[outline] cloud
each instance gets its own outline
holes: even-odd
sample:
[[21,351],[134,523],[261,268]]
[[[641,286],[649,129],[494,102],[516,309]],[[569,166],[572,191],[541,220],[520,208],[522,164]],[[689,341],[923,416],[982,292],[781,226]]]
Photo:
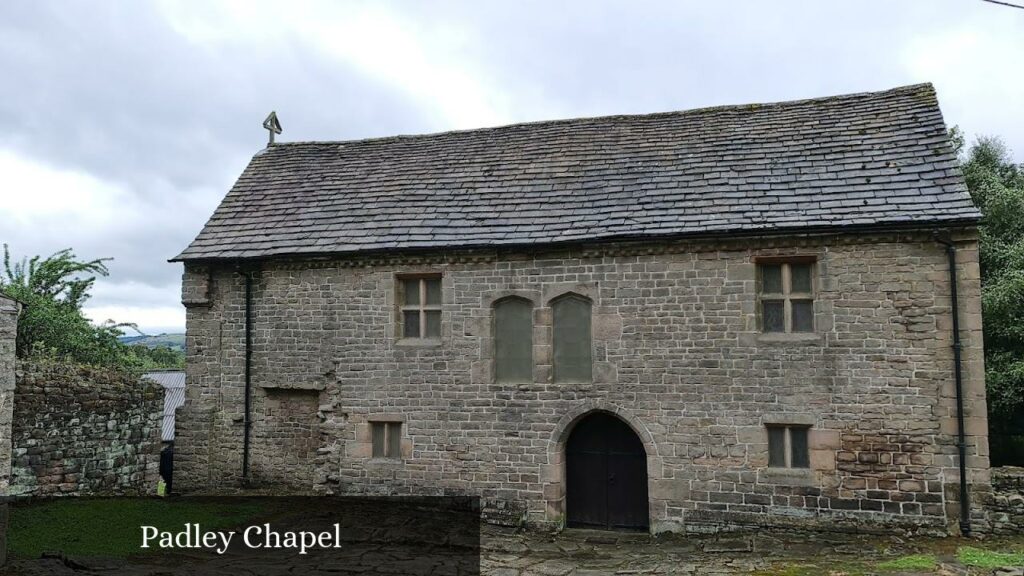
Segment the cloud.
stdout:
[[[51,166],[8,149],[0,149],[0,173],[4,173],[4,187],[9,193],[0,205],[0,218],[4,223],[4,241],[10,243],[13,254],[28,256],[39,254],[47,255],[65,248],[75,248],[80,256],[88,259],[111,256],[113,252],[132,253],[131,244],[143,245],[151,250],[150,241],[162,242],[177,235],[174,220],[154,218],[158,214],[190,212],[193,218],[207,211],[212,203],[177,203],[170,195],[151,199],[136,193],[129,187],[122,184],[102,180],[91,174],[78,169]],[[144,268],[136,271],[136,276],[154,283],[167,279],[162,275],[149,276]],[[144,258],[154,258],[150,251]]]
[[110,226],[126,215],[113,213],[108,210],[109,205],[119,205],[137,212],[140,203],[125,188],[108,184],[84,172],[45,165],[24,157],[12,150],[0,149],[0,173],[4,174],[5,186],[9,192],[2,207],[8,224],[43,227],[48,234],[58,230],[65,230],[69,220],[81,218],[89,220],[101,226]]
[[[26,3],[5,5],[5,18],[0,20],[0,72],[11,89],[0,100],[0,168],[5,171],[0,217],[0,241],[10,243],[15,256],[46,255],[70,246],[83,258],[114,257],[109,278],[99,280],[90,308],[121,322],[169,321],[168,309],[178,309],[178,330],[183,329],[177,292],[182,266],[166,263],[194,237],[254,152],[263,147],[266,136],[259,123],[271,108],[279,110],[289,139],[355,138],[444,125],[410,97],[340,61],[285,38],[266,40],[256,36],[209,46],[176,30],[156,5],[131,2],[96,4]],[[162,287],[165,295],[160,304],[140,300],[139,286]],[[147,307],[165,311],[150,317],[141,311]]]
[[[46,165],[7,149],[0,149],[0,173],[4,174],[5,200],[0,206],[0,219],[3,223],[3,240],[11,244],[12,255],[16,258],[37,255],[48,255],[65,248],[73,248],[81,259],[115,256],[115,261],[108,263],[112,277],[99,279],[87,308],[89,316],[102,321],[136,322],[151,328],[147,322],[159,319],[161,327],[181,327],[184,319],[183,309],[177,303],[177,291],[172,280],[178,273],[175,266],[166,263],[153,249],[187,241],[188,233],[183,234],[173,219],[155,217],[161,214],[179,214],[193,221],[206,216],[214,203],[178,203],[170,194],[149,198],[134,193],[125,185],[103,181],[86,172]],[[160,313],[157,317],[145,311],[146,307]]]
[[952,0],[840,3],[786,1],[718,3],[679,2],[619,3],[588,0],[496,2],[445,1],[427,2],[242,1],[238,0],[73,3],[41,0],[5,3],[0,26],[0,74],[6,85],[0,104],[0,173],[5,174],[0,205],[0,238],[21,255],[46,254],[71,246],[84,258],[114,256],[110,277],[99,281],[88,312],[95,318],[140,323],[148,332],[183,326],[178,290],[182,266],[165,262],[193,238],[266,136],[260,125],[268,111],[277,109],[284,128],[283,140],[333,140],[416,133],[565,117],[649,112],[736,103],[763,102],[878,89],[924,81],[935,81],[948,124],[958,124],[969,134],[1000,134],[1024,160],[1024,77],[1016,72],[1024,58],[1024,12],[979,2]]
[[341,4],[334,2],[281,3],[277,2],[231,2],[206,4],[206,10],[196,10],[196,3],[164,2],[162,8],[173,29],[195,45],[216,49],[253,42],[300,46],[333,61],[346,63],[361,75],[371,78],[408,97],[436,118],[436,129],[469,128],[499,124],[509,121],[504,94],[497,85],[488,79],[485,67],[471,57],[471,47],[483,41],[466,27],[447,26],[438,22],[426,27],[382,4]]
[[[161,305],[157,306],[127,305],[120,305],[116,306],[91,306],[84,309],[86,316],[93,322],[98,324],[119,318],[131,318],[133,323],[137,325],[142,333],[151,335],[166,333],[179,333],[184,331],[185,319],[185,310],[180,306],[173,306]],[[134,335],[135,331],[125,327],[124,332],[130,335]]]
[[185,310],[178,302],[180,298],[179,285],[167,284],[157,286],[135,281],[104,281],[95,287],[92,297],[85,307],[85,314],[96,323],[108,321],[137,323],[143,332],[150,333],[173,332],[180,331],[185,322]]
[[1024,10],[1013,10],[996,6],[991,9],[977,13],[951,27],[926,33],[908,40],[899,58],[913,77],[934,82],[948,123],[956,123],[976,134],[1001,136],[1019,159],[1024,157],[1024,76],[1021,72],[1021,64],[1024,60]]

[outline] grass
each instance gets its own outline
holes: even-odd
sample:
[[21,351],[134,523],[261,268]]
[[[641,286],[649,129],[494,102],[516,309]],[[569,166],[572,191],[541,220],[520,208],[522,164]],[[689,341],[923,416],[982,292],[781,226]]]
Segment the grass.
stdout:
[[937,564],[937,560],[933,555],[925,554],[914,554],[882,562],[877,565],[878,569],[886,571],[919,570],[927,570],[935,568]]
[[971,547],[962,547],[958,550],[957,557],[962,564],[969,566],[983,568],[998,568],[1003,567],[1024,566],[1024,552],[999,552]]
[[783,564],[754,572],[754,576],[812,576],[821,574],[821,570],[817,565],[803,564]]
[[827,562],[823,564],[815,563],[785,563],[774,565],[768,568],[755,571],[753,576],[860,576],[866,573],[864,566],[858,563],[842,562]]
[[234,502],[183,499],[165,500],[155,499],[64,499],[12,505],[10,512],[8,535],[8,550],[14,556],[35,558],[45,551],[60,551],[68,555],[121,557],[150,552],[159,552],[159,548],[140,549],[143,525],[154,526],[163,531],[180,532],[186,523],[199,523],[204,531],[236,527],[265,511],[259,502],[241,500]]

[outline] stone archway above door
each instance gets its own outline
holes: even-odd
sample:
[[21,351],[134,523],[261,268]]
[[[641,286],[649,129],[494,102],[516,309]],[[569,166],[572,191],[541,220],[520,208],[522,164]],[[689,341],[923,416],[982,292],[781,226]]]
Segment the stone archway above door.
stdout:
[[[654,488],[664,477],[664,469],[659,451],[652,435],[646,425],[629,410],[613,403],[602,400],[589,400],[575,405],[560,418],[553,431],[548,444],[548,462],[542,469],[542,478],[545,502],[545,517],[548,522],[564,525],[566,518],[565,498],[566,494],[565,451],[566,443],[574,427],[581,419],[594,412],[606,412],[615,416],[625,422],[633,431],[643,444],[647,457],[647,477],[650,497],[654,497]],[[655,529],[659,521],[664,518],[665,508],[652,500],[650,518],[651,530]]]
[[594,411],[581,418],[573,428],[566,443],[565,453],[566,487],[566,525],[572,527],[618,530],[647,530],[649,526],[649,506],[646,455],[642,442],[629,425],[609,412]]

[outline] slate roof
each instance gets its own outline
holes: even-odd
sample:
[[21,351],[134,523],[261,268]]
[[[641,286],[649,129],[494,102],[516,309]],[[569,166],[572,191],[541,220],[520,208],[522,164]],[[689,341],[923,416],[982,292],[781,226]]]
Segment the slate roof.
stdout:
[[931,84],[920,84],[885,91],[762,105],[727,106],[689,111],[539,122],[475,130],[341,142],[276,143],[256,155],[195,240],[176,260],[257,258],[275,256],[332,254],[383,250],[535,245],[558,242],[688,235],[724,235],[736,232],[816,230],[869,225],[932,225],[975,221],[981,216],[968,197]]

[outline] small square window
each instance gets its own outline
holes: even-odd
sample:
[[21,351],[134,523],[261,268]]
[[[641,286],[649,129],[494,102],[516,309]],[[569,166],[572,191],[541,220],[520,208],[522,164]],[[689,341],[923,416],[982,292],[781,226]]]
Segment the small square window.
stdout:
[[441,330],[441,312],[438,310],[424,310],[425,320],[425,325],[424,336],[428,338],[439,338]]
[[764,332],[785,332],[784,301],[778,300],[766,300],[762,302],[763,314],[763,328]]
[[774,467],[786,467],[786,460],[785,441],[786,429],[783,427],[768,427],[769,443],[769,466]]
[[804,427],[789,427],[790,447],[790,467],[795,468],[809,468],[808,434],[808,428]]
[[441,305],[441,278],[427,278],[422,280],[425,286],[425,304],[432,305]]
[[782,264],[768,264],[762,266],[762,292],[768,294],[783,294]]
[[758,271],[759,324],[762,332],[814,332],[814,290],[813,273],[814,263],[805,261],[783,262],[772,261],[759,264]]
[[420,338],[420,311],[411,311],[405,310],[403,313],[404,322],[403,323],[403,337],[408,338]]
[[398,284],[401,293],[397,299],[401,304],[399,309],[400,337],[410,339],[439,339],[441,335],[442,284],[440,275],[427,275],[423,276],[400,278]]
[[399,422],[389,422],[386,427],[387,445],[385,456],[391,458],[401,458],[401,430],[402,424]]
[[813,332],[813,301],[809,300],[791,300],[792,320],[792,332]]
[[809,263],[789,264],[791,283],[791,287],[790,292],[797,293],[805,293],[809,294],[811,291],[811,266]]
[[809,454],[808,437],[809,427],[804,426],[771,425],[767,427],[769,452],[769,467],[782,468],[809,468]]
[[404,293],[404,304],[407,306],[416,306],[420,304],[420,285],[421,279],[407,279],[402,282]]
[[401,458],[401,422],[370,422],[372,447],[372,457],[377,458],[390,458],[397,459]]

